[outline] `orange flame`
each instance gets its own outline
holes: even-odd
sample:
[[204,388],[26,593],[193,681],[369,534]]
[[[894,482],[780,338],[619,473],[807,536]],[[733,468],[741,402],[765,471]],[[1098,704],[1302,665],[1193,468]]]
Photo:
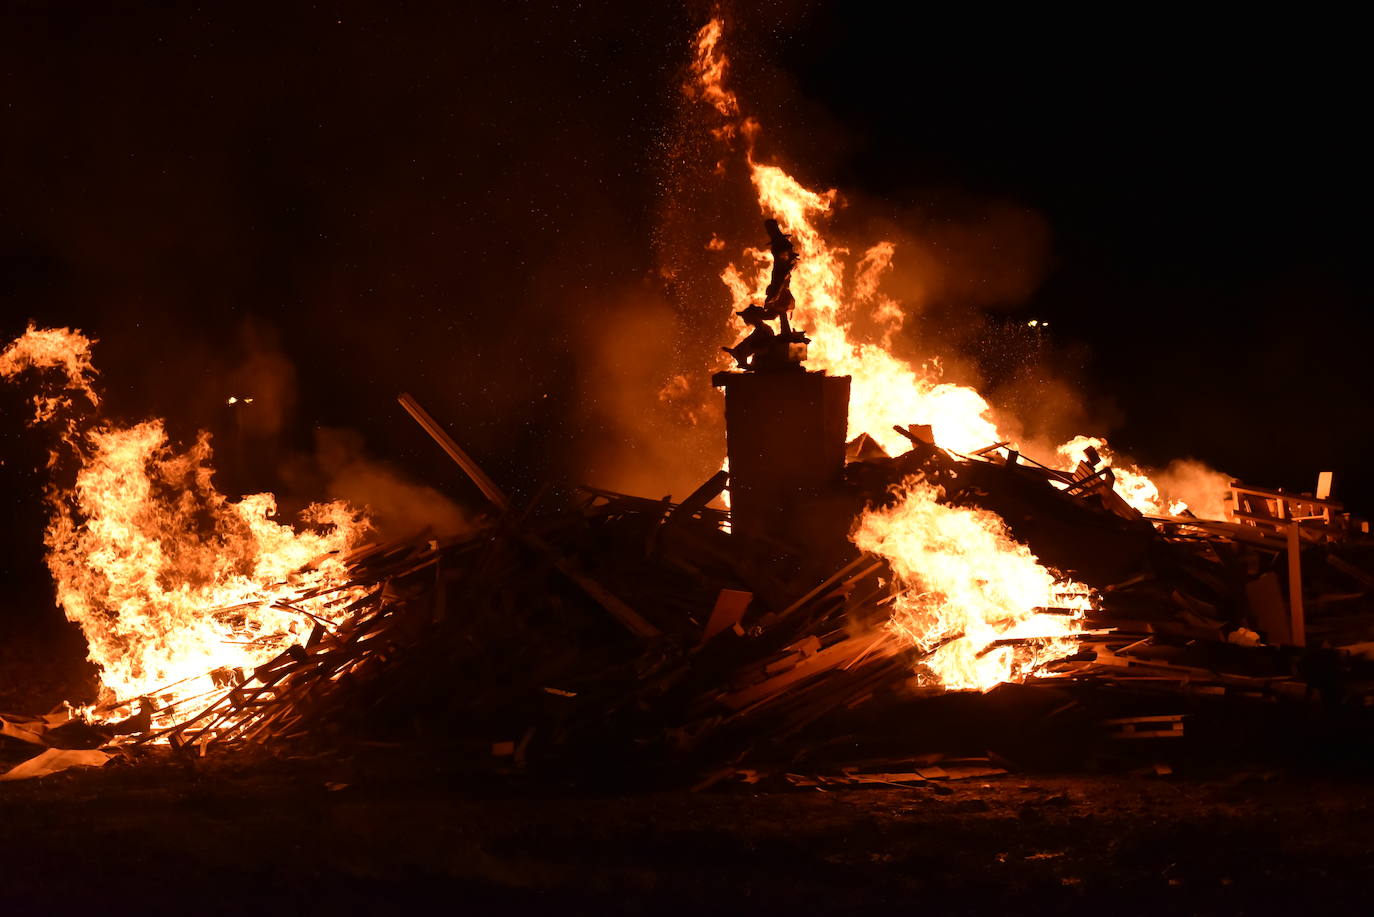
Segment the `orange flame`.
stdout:
[[30,322],[25,334],[10,344],[0,355],[0,378],[10,378],[28,370],[60,369],[63,386],[58,392],[33,396],[35,423],[52,421],[59,412],[73,407],[72,395],[83,395],[93,408],[99,406],[99,398],[91,383],[96,371],[91,359],[92,341],[66,328],[52,329],[38,329]]
[[[864,512],[852,536],[858,548],[888,559],[902,587],[888,626],[928,654],[924,663],[939,683],[952,688],[987,688],[1002,681],[1021,678],[1045,662],[1074,651],[1073,627],[1090,600],[1083,586],[1055,579],[1025,547],[1011,539],[999,518],[985,511],[941,505],[932,488],[909,481],[895,507]],[[918,367],[892,353],[892,338],[905,319],[899,304],[878,290],[895,257],[895,245],[883,240],[869,247],[850,270],[848,249],[828,242],[820,227],[832,213],[838,192],[810,190],[777,165],[757,162],[751,148],[745,152],[762,214],[777,220],[801,256],[790,280],[796,302],[790,322],[809,336],[808,367],[852,378],[848,436],[866,432],[892,454],[905,451],[909,443],[892,429],[894,424],[928,424],[940,446],[963,453],[1008,439],[999,430],[986,400],[973,388],[944,381],[938,360]],[[723,24],[715,18],[698,35],[696,73],[703,99],[729,98],[728,106],[715,105],[718,115],[738,117],[739,101],[720,84],[729,61],[719,47]],[[773,261],[770,252],[748,247],[746,268],[730,264],[721,275],[737,311],[764,299]],[[880,330],[876,340],[863,340],[854,329],[858,317]],[[1077,616],[1036,612],[1036,607],[1067,606],[1080,611]],[[755,139],[758,127],[747,121],[746,139]]]
[[1101,438],[1079,435],[1056,448],[1062,458],[1075,465],[1086,460],[1086,449],[1091,446],[1098,454],[1102,461],[1111,466],[1115,479],[1114,489],[1131,506],[1142,513],[1149,515],[1178,515],[1190,509],[1188,503],[1179,499],[1166,499],[1162,494],[1160,486],[1146,473],[1133,464],[1121,461]]
[[[819,193],[806,188],[780,168],[750,160],[750,168],[762,212],[779,220],[802,256],[792,274],[791,289],[797,301],[791,322],[811,338],[807,361],[810,368],[852,377],[848,436],[866,432],[890,452],[904,452],[908,442],[892,430],[893,424],[930,424],[938,444],[964,453],[1002,440],[986,400],[972,388],[942,381],[938,362],[917,367],[890,352],[891,338],[903,319],[899,305],[876,291],[884,272],[890,268],[895,247],[885,240],[871,247],[860,260],[851,280],[847,280],[846,249],[829,245],[818,224],[829,215],[837,192]],[[764,297],[771,269],[771,253],[751,248],[744,253],[754,261],[752,281],[732,263],[721,276],[732,295],[736,312]],[[865,307],[884,332],[879,341],[860,341],[851,329],[858,307]]]
[[[169,719],[195,711],[175,708],[213,691],[230,671],[248,669],[265,662],[318,625],[327,627],[341,620],[344,608],[366,590],[346,589],[321,600],[308,595],[348,583],[342,556],[369,528],[366,520],[342,503],[312,505],[303,514],[301,531],[275,521],[275,497],[258,493],[233,502],[213,487],[209,435],[202,432],[194,445],[180,453],[170,446],[161,421],[151,420],[128,428],[94,421],[78,431],[70,424],[62,438],[67,453],[76,460],[75,482],[68,488],[51,485],[48,498],[52,515],[45,539],[58,601],[68,618],[81,627],[100,673],[102,705],[154,695]],[[61,394],[36,405],[36,422],[58,419],[51,408],[71,407],[70,393],[85,394],[93,406],[99,401],[92,387],[91,341],[73,330],[31,328],[0,355],[0,377],[10,378],[27,369],[60,369]]]
[[[1090,591],[1080,584],[1055,578],[1024,545],[1011,538],[1000,516],[982,509],[941,504],[938,489],[911,478],[897,489],[898,503],[888,508],[865,510],[851,537],[858,548],[888,560],[900,588],[887,626],[926,654],[923,660],[935,683],[949,688],[985,690],[1005,681],[1020,681],[1046,663],[1075,651],[1074,631],[1090,604]],[[1044,613],[1046,607],[1062,613]]]
[[724,30],[724,21],[717,17],[710,20],[696,35],[695,52],[692,68],[696,89],[694,94],[691,82],[684,87],[690,96],[697,94],[721,115],[731,119],[739,114],[738,101],[734,93],[724,88],[724,82],[728,59],[719,49]]

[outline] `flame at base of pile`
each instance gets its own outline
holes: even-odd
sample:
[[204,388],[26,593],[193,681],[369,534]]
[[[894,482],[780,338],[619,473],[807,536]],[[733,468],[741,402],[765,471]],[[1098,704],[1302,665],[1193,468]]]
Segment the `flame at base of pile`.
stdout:
[[70,493],[52,493],[53,518],[47,533],[48,559],[61,607],[86,635],[92,660],[101,666],[102,702],[141,697],[177,682],[169,701],[212,689],[211,670],[251,669],[307,634],[316,621],[335,622],[339,612],[315,600],[294,601],[301,594],[347,581],[339,555],[355,544],[367,525],[343,503],[313,505],[303,514],[303,531],[275,521],[276,505],[272,494],[254,494],[233,502],[213,488],[208,434],[182,453],[170,447],[161,422],[149,421],[127,428],[105,427],[90,431],[81,445],[85,459]]
[[365,518],[342,502],[310,505],[302,515],[300,529],[276,520],[276,498],[264,492],[232,501],[214,487],[209,433],[181,452],[171,445],[160,419],[123,427],[101,420],[91,357],[94,341],[72,329],[40,329],[32,326],[0,353],[0,380],[35,372],[39,385],[32,423],[53,426],[60,439],[49,464],[54,478],[46,493],[51,515],[44,542],[59,606],[83,632],[100,678],[99,707],[85,712],[93,720],[119,719],[133,712],[129,703],[143,699],[154,724],[186,716],[209,696],[302,639],[314,626],[336,626],[366,589],[349,588],[343,556],[371,527]]
[[870,508],[860,518],[851,538],[860,549],[886,559],[896,577],[897,592],[887,627],[923,653],[922,663],[932,682],[946,688],[985,690],[1003,682],[1020,681],[1046,663],[1076,652],[1075,628],[1091,605],[1089,589],[1071,581],[1058,579],[1025,546],[1012,539],[1000,517],[984,509],[943,504],[939,489],[914,477],[893,490],[897,501],[886,508]]

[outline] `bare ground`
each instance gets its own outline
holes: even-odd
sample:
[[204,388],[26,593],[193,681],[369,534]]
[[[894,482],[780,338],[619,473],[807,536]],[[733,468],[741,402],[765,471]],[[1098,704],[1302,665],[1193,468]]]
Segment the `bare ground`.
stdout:
[[460,782],[426,760],[371,762],[320,760],[227,761],[195,770],[168,763],[72,772],[0,788],[0,913],[62,913],[92,905],[107,913],[394,913],[399,907],[437,905],[456,911],[498,908],[523,913],[941,913],[1194,913],[1367,912],[1374,871],[1374,786],[1367,781],[1246,771],[1215,778],[1009,775],[915,788],[755,791],[749,788],[607,797]]
[[[1019,774],[902,788],[797,789],[734,785],[703,792],[600,794],[458,776],[440,754],[382,752],[306,759],[223,757],[188,766],[164,761],[67,772],[36,781],[0,785],[0,914],[68,914],[97,907],[104,914],[396,913],[399,908],[439,906],[456,912],[709,914],[1042,913],[1186,914],[1369,913],[1374,882],[1374,785],[1367,762],[1347,761],[1360,776],[1338,777],[1331,768],[1284,769],[1221,763],[1210,749],[1210,771],[1161,776]],[[80,661],[80,635],[61,631],[0,639],[0,709],[34,713],[90,689],[90,668]],[[28,748],[5,748],[8,764]]]

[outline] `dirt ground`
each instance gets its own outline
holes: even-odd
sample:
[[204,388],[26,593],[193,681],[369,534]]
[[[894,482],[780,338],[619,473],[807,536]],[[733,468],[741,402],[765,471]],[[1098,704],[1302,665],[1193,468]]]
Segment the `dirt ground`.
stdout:
[[[83,912],[157,914],[395,913],[400,907],[439,907],[452,912],[592,914],[872,914],[876,913],[1363,914],[1374,911],[1374,770],[1347,757],[1341,768],[1222,764],[1216,748],[1194,759],[1210,762],[1208,772],[1186,767],[1171,775],[1014,774],[912,787],[798,788],[723,784],[707,792],[593,793],[457,776],[439,752],[420,758],[382,750],[308,759],[249,759],[230,755],[189,766],[164,761],[71,771],[34,781],[0,784],[0,916]],[[25,640],[0,641],[1,709],[36,711],[79,692],[91,674],[83,664],[54,669],[47,636],[40,653]]]
[[0,786],[0,913],[64,913],[96,905],[105,913],[393,913],[399,907],[436,905],[455,912],[576,913],[1088,913],[1368,913],[1374,872],[1374,783],[1247,770],[1209,779],[1168,776],[1004,776],[923,786],[759,791],[751,787],[610,797],[461,784],[424,761],[364,767],[354,760],[225,762],[192,770],[173,764],[107,767]]

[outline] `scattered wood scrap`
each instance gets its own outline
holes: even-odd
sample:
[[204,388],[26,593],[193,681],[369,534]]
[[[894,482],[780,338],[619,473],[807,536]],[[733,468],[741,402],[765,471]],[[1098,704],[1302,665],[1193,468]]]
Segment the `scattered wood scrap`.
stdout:
[[[947,501],[997,511],[1039,557],[1097,588],[1102,601],[1079,626],[1079,652],[1044,666],[1020,689],[1052,701],[978,732],[983,707],[938,719],[931,700],[945,695],[922,678],[924,655],[885,627],[893,580],[883,560],[856,553],[825,575],[806,580],[799,562],[776,544],[729,531],[729,512],[710,505],[728,484],[728,473],[715,473],[681,503],[584,487],[520,507],[408,395],[404,407],[472,479],[497,511],[477,533],[445,541],[425,536],[361,548],[344,559],[350,576],[334,591],[349,605],[342,624],[316,623],[308,637],[252,671],[216,673],[211,695],[159,706],[157,692],[100,709],[91,724],[62,711],[46,717],[0,717],[3,741],[41,752],[23,776],[81,756],[49,754],[60,749],[133,755],[164,747],[187,760],[238,749],[333,749],[353,743],[436,743],[480,768],[709,783],[745,774],[779,775],[801,786],[899,784],[997,774],[1010,759],[972,760],[990,748],[943,748],[1014,730],[1063,730],[1077,708],[1094,707],[1080,733],[1107,734],[1118,745],[1182,744],[1197,732],[1177,707],[1201,700],[1230,704],[1363,709],[1374,699],[1374,550],[1361,524],[1329,501],[1237,486],[1241,510],[1233,520],[1149,519],[1121,508],[1109,468],[1084,464],[1072,473],[1047,469],[996,446],[962,457],[936,447],[923,430],[906,430],[913,449],[895,458],[869,447],[853,449],[844,482],[856,506],[884,500],[892,484],[917,477],[940,487]],[[840,749],[869,763],[834,766]],[[1007,700],[994,693],[968,701],[994,706]],[[895,753],[874,764],[879,746]]]

